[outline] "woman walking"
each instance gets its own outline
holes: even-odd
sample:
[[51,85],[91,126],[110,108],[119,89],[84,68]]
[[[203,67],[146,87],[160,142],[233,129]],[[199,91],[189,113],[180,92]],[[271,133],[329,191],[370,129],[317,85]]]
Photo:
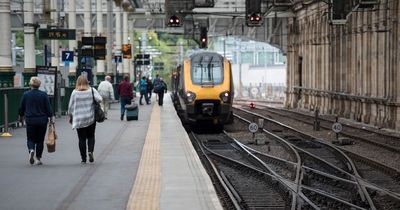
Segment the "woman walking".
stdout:
[[29,162],[32,166],[35,162],[35,153],[36,155],[36,165],[42,165],[41,159],[43,150],[43,144],[47,128],[47,125],[49,118],[52,124],[52,112],[47,94],[39,89],[41,82],[38,77],[31,77],[29,84],[32,90],[25,92],[21,100],[21,104],[19,110],[19,119],[21,123],[25,117],[26,126],[27,140],[27,144],[29,155]]
[[72,125],[72,129],[77,129],[77,131],[79,142],[79,146],[81,157],[81,163],[85,165],[87,159],[86,143],[88,147],[89,162],[94,162],[94,157],[93,153],[95,144],[95,130],[96,124],[94,116],[94,112],[93,99],[100,103],[102,100],[102,98],[96,89],[90,87],[88,81],[85,76],[82,75],[78,77],[76,82],[76,86],[72,93],[70,98],[68,111],[70,119],[69,121]]

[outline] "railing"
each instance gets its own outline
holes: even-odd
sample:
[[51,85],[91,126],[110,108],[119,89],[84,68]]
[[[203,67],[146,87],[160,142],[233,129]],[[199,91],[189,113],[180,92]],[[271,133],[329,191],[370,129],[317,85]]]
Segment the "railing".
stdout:
[[364,96],[355,95],[341,92],[330,91],[304,87],[294,86],[293,88],[297,94],[301,94],[315,96],[324,96],[339,99],[349,100],[354,101],[369,102],[383,104],[392,104],[392,100],[389,98],[376,97]]
[[[29,90],[26,88],[0,88],[0,128],[4,128],[5,119],[7,114],[8,121],[8,125],[11,126],[15,125],[18,121],[18,110],[20,105],[20,101],[23,94],[26,90]],[[8,109],[6,114],[5,109],[6,105]],[[5,104],[6,102],[6,96],[7,98],[7,105]]]
[[[29,88],[0,88],[0,129],[4,129],[5,125],[5,116],[7,112],[7,115],[8,127],[12,127],[17,125],[18,121],[18,111],[20,106],[20,102],[23,95],[25,91],[29,90]],[[66,114],[68,110],[68,107],[71,94],[75,87],[65,87],[65,94],[61,98],[61,114]],[[114,95],[116,100],[118,100],[119,96],[117,92],[118,85],[113,85],[114,89]],[[51,103],[53,103],[52,97],[50,99]],[[5,97],[7,97],[7,105],[6,102]],[[7,111],[5,109],[7,106]],[[51,106],[52,108],[55,106]]]

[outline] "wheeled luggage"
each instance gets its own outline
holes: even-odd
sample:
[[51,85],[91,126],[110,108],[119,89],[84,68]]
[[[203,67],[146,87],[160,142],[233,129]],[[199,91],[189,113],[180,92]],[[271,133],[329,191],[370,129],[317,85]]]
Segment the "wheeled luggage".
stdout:
[[126,117],[127,121],[136,120],[138,120],[139,109],[136,103],[131,103],[133,104],[127,105],[125,106],[126,110]]

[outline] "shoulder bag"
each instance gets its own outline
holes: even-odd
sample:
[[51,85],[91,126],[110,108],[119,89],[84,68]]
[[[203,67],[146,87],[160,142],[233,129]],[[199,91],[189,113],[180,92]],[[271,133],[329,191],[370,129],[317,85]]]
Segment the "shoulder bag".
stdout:
[[105,115],[102,109],[101,108],[100,104],[95,100],[94,96],[93,87],[92,89],[93,104],[94,108],[95,120],[96,122],[100,122],[100,123],[104,121],[105,119]]

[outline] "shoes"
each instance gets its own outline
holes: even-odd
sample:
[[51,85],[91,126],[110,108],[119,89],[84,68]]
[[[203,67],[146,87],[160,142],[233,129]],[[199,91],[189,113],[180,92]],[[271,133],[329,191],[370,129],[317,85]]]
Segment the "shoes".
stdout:
[[121,115],[120,118],[121,122],[123,119],[124,115]]
[[81,165],[85,165],[86,163],[87,162],[82,160],[81,163]]
[[29,155],[29,162],[32,166],[33,165],[35,160],[34,159],[34,150],[30,150]]
[[88,154],[89,158],[89,162],[92,163],[94,162],[94,157],[92,152],[89,152]]
[[140,105],[143,105],[143,103],[140,103]]
[[41,158],[37,158],[36,163],[36,165],[43,165],[43,164],[40,159]]

